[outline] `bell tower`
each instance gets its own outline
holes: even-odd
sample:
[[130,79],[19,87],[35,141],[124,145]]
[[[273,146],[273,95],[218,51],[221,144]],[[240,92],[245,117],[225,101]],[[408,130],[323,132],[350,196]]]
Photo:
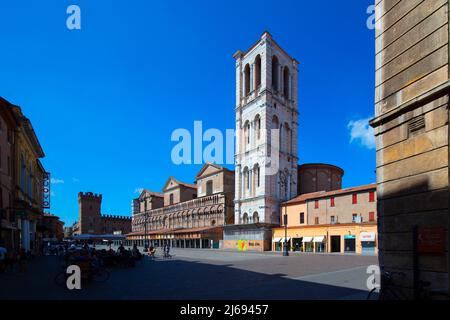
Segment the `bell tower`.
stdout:
[[[264,32],[260,38],[246,53],[239,50],[233,55],[236,61],[236,156],[235,179],[235,224],[241,226],[241,233],[233,236],[243,240],[264,239],[270,249],[271,233],[270,228],[274,225],[280,225],[280,202],[293,198],[297,193],[297,164],[298,92],[298,62],[287,54],[273,39],[269,32]],[[251,233],[255,239],[248,238]],[[228,230],[223,237],[227,238]]]
[[298,116],[297,86],[298,80],[298,62],[292,58],[274,41],[269,33],[265,32],[257,43],[245,53],[238,51],[234,56],[236,60],[236,147],[236,205],[235,220],[241,223],[260,222],[275,224],[280,224],[279,203],[290,199],[296,195],[297,183],[297,138]]

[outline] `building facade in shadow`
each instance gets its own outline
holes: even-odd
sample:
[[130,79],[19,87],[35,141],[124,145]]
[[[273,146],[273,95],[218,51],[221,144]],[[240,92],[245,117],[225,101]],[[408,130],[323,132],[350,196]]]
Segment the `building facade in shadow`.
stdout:
[[[449,289],[448,269],[449,265],[448,254],[449,194],[448,104],[450,84],[449,69],[449,3],[445,0],[422,1],[400,0],[376,0],[377,15],[376,22],[376,59],[375,118],[370,122],[375,131],[377,150],[377,177],[380,267],[393,275],[392,289],[399,292],[398,297],[417,298],[423,293],[422,286],[424,281],[431,283],[428,289]],[[382,286],[386,288],[387,282],[382,282]]]

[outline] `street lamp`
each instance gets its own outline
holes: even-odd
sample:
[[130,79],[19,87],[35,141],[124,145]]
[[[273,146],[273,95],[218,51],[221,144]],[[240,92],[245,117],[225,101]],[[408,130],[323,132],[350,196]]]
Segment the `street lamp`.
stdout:
[[289,252],[287,244],[288,244],[287,235],[287,228],[288,218],[287,213],[285,210],[284,217],[285,235],[285,239],[283,252],[283,256],[289,256]]
[[[285,199],[286,201],[289,200],[288,189],[288,187],[291,183],[291,173],[287,170],[281,171],[280,169],[279,174],[279,180],[278,182],[280,186],[284,191]],[[287,239],[287,227],[288,221],[286,209],[283,216],[283,220],[285,229],[285,234],[283,252],[283,256],[289,256],[288,242]]]

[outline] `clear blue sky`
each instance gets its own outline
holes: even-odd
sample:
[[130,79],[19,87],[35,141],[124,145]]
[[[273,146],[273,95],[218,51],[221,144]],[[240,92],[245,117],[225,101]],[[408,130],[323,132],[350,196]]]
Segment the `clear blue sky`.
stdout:
[[[233,54],[237,49],[246,50],[257,40],[264,30],[268,30],[277,42],[299,61],[299,151],[300,163],[325,162],[344,167],[344,187],[375,182],[375,151],[363,143],[368,134],[363,122],[354,122],[374,116],[374,32],[366,27],[367,8],[374,0],[344,1],[181,1],[167,0],[161,1],[62,0],[54,1],[16,0],[0,2],[0,95],[20,107],[31,120],[46,154],[43,163],[54,179],[51,212],[60,216],[67,224],[77,220],[77,192],[91,191],[103,194],[103,213],[130,215],[131,199],[137,196],[136,189],[144,187],[159,192],[170,174],[185,182],[193,182],[200,165],[172,165],[170,154],[175,143],[170,140],[172,131],[177,128],[192,129],[194,120],[203,120],[203,128],[217,128],[223,130],[234,127],[235,73]],[[66,8],[74,3],[81,8],[81,30],[68,30],[66,26]],[[353,133],[357,139],[351,142],[349,123],[353,123]]]

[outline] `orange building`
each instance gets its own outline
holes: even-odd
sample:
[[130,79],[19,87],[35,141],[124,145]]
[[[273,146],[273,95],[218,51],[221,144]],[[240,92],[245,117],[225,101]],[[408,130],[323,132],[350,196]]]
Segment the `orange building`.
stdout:
[[[272,251],[281,251],[286,243],[290,251],[313,252],[371,254],[377,254],[377,223],[376,184],[325,192],[326,191],[304,194],[282,204],[282,220],[279,227],[273,229]],[[287,225],[284,224],[284,215],[287,215]]]

